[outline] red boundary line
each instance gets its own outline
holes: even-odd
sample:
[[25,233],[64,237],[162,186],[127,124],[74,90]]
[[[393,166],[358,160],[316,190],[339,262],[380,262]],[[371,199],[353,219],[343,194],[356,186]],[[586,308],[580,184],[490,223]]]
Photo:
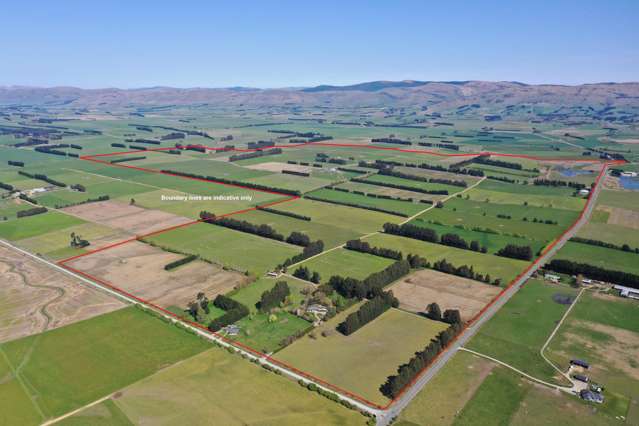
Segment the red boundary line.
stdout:
[[[542,251],[541,255],[516,277],[489,302],[467,323],[459,334],[425,367],[406,385],[402,389],[398,395],[383,406],[372,402],[363,397],[271,357],[255,349],[215,332],[212,332],[202,325],[185,319],[151,302],[134,295],[101,279],[67,265],[66,263],[88,255],[103,251],[151,236],[202,222],[201,219],[140,235],[65,259],[58,261],[58,265],[72,272],[85,277],[136,301],[208,333],[233,346],[238,347],[270,362],[324,386],[343,395],[347,396],[376,409],[385,410],[395,403],[434,363],[450,346],[514,285],[524,275],[540,262],[541,257],[554,247],[568,232],[572,231],[583,217],[591,202],[592,190],[584,207],[572,225],[556,238]],[[82,156],[80,159],[112,166],[207,182],[285,196],[288,198],[218,216],[225,217],[256,210],[260,207],[270,206],[299,199],[299,196],[292,196],[274,191],[257,189],[213,180],[181,175],[163,171],[103,161],[94,158],[162,150],[175,149],[165,147],[140,150]],[[529,159],[539,161],[580,162],[600,162],[599,159],[552,159],[523,155],[494,153],[490,152],[453,154],[424,150],[413,150],[391,147],[352,144],[318,143],[273,146],[277,148],[297,148],[311,145],[322,146],[373,149],[451,157],[463,157],[487,155]],[[623,161],[604,161],[592,188],[599,186],[607,165],[623,163]],[[199,145],[199,147],[216,151],[228,151],[251,152],[259,149],[235,149],[218,148]]]

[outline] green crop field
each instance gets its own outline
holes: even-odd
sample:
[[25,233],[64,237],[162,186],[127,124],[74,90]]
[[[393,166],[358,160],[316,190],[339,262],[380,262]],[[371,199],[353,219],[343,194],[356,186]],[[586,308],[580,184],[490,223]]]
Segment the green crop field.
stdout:
[[[381,257],[342,248],[340,248],[303,262],[300,266],[308,267],[310,271],[318,272],[321,278],[321,282],[327,282],[331,276],[336,275],[358,279],[363,279],[375,272],[379,272],[394,262],[393,260]],[[291,272],[298,267],[294,267]]]
[[418,203],[388,199],[373,198],[368,196],[326,189],[321,189],[308,194],[311,196],[327,202],[348,203],[363,207],[361,208],[372,207],[382,209],[388,212],[395,212],[401,215],[408,216],[414,215],[430,206]]
[[[206,349],[208,345],[201,340],[177,328],[169,325],[135,308],[127,308],[44,333],[16,340],[0,345],[0,350],[6,363],[13,372],[20,365],[20,371],[16,377],[3,384],[3,391],[11,390],[8,397],[21,403],[8,413],[16,421],[37,419],[36,424],[48,418],[59,416],[96,400],[155,372],[161,368],[191,356]],[[25,398],[32,403],[27,405]],[[17,381],[21,386],[14,386]]]
[[424,182],[392,176],[381,175],[379,174],[375,174],[365,178],[366,181],[372,183],[385,183],[406,186],[414,188],[432,191],[447,190],[449,194],[453,194],[463,190],[464,188],[457,186],[438,183],[434,183]]
[[581,263],[586,263],[590,265],[613,270],[617,270],[627,272],[634,274],[639,274],[639,254],[633,252],[629,252],[574,242],[567,242],[559,251],[556,255],[556,259],[566,259]]
[[594,216],[590,222],[581,228],[578,233],[577,236],[584,238],[592,239],[606,242],[622,246],[623,244],[627,244],[632,247],[639,246],[637,242],[639,239],[639,229],[635,229],[620,225],[594,222]]
[[55,424],[62,426],[83,426],[90,424],[93,426],[133,426],[133,423],[129,420],[121,409],[116,405],[115,401],[110,398],[98,404],[85,409],[80,412],[62,420]]
[[[578,212],[569,210],[555,209],[509,204],[498,204],[481,201],[473,201],[454,197],[447,201],[441,209],[432,209],[420,216],[420,219],[446,225],[461,225],[468,229],[490,230],[502,234],[517,236],[528,237],[543,241],[548,241],[557,237],[578,218]],[[533,219],[557,221],[558,225],[539,223],[534,223]],[[497,217],[499,215],[511,216],[511,219]]]
[[539,351],[569,306],[557,303],[553,299],[554,295],[576,296],[577,291],[567,286],[550,285],[532,278],[518,292],[488,323],[481,328],[479,332],[468,344],[468,348],[493,357],[509,364],[535,377],[560,384],[564,384],[564,379],[540,356]]
[[275,313],[275,319],[263,313],[252,314],[234,323],[239,326],[241,331],[238,335],[231,338],[264,353],[270,353],[279,349],[284,346],[282,341],[286,338],[308,329],[313,324],[288,312]]
[[307,192],[330,184],[330,181],[317,177],[310,176],[310,177],[297,176],[288,174],[272,174],[270,175],[251,179],[247,182],[278,188],[293,190],[298,190],[302,192]]
[[[294,382],[266,371],[259,367],[219,349],[212,349],[138,382],[125,389],[119,398],[111,400],[118,410],[99,410],[106,424],[126,425],[111,420],[120,413],[132,424],[171,424],[176,422],[190,424],[245,425],[249,424],[270,426],[353,425],[364,425],[366,420],[362,415],[305,389]],[[75,415],[61,424],[65,426],[77,426],[94,422],[95,410],[88,409]]]
[[277,282],[282,281],[287,283],[291,292],[289,298],[290,306],[298,307],[304,298],[301,291],[312,284],[288,276],[284,276],[279,278],[262,277],[251,283],[227,294],[231,298],[243,304],[253,312],[257,312],[256,304],[260,301],[261,296],[264,292],[273,288]]
[[[308,235],[313,241],[318,240],[323,240],[326,249],[343,244],[348,240],[357,238],[364,234],[353,230],[319,222],[315,220],[307,221],[267,212],[263,211],[251,211],[241,215],[241,219],[256,224],[266,224],[271,226],[283,235],[287,236],[293,231],[301,232]],[[272,207],[278,210],[282,210],[283,205],[277,205]],[[299,200],[291,202],[297,204]]]
[[546,245],[544,242],[529,238],[519,238],[506,235],[477,231],[466,229],[463,225],[451,226],[441,225],[433,223],[429,223],[420,218],[417,218],[410,222],[411,224],[435,230],[439,236],[450,233],[457,234],[469,243],[474,240],[479,242],[481,246],[485,246],[489,253],[494,253],[508,244],[512,244],[520,246],[530,246],[534,255]]
[[[445,323],[432,321],[420,316],[395,309],[391,309],[349,336],[344,336],[334,329],[350,312],[355,311],[360,305],[358,304],[339,314],[314,331],[316,338],[304,337],[278,353],[275,358],[288,363],[377,403],[384,404],[388,401],[379,390],[379,386],[383,384],[388,376],[395,373],[400,364],[407,362],[415,352],[424,348],[433,337],[447,327]],[[321,335],[322,331],[326,331],[330,334],[326,337]]]
[[75,217],[53,211],[37,215],[22,218],[2,223],[0,223],[0,238],[4,238],[13,241],[38,236],[49,232],[67,228],[85,223],[84,221]]
[[288,258],[302,252],[300,247],[211,224],[199,223],[190,226],[177,229],[147,238],[149,242],[158,246],[183,252],[198,255],[202,258],[241,271],[247,271],[260,275],[282,263]]
[[633,192],[612,190],[602,190],[598,199],[598,205],[602,205],[632,210],[639,211],[639,197],[635,196]]
[[[384,223],[389,222],[398,222],[402,219],[393,215],[351,207],[337,205],[318,201],[303,199],[298,199],[291,202],[283,203],[273,207],[278,210],[287,211],[311,217],[313,223],[328,225],[336,228],[348,235],[355,233],[364,234],[376,231],[381,229]],[[353,238],[351,237],[344,237],[347,239]]]
[[377,234],[365,239],[373,246],[389,248],[401,251],[406,256],[410,254],[418,254],[431,262],[444,259],[456,266],[467,265],[472,265],[475,271],[484,274],[490,274],[492,279],[501,278],[503,285],[512,280],[528,266],[529,262],[490,255],[443,245],[430,243],[409,238],[385,234]]

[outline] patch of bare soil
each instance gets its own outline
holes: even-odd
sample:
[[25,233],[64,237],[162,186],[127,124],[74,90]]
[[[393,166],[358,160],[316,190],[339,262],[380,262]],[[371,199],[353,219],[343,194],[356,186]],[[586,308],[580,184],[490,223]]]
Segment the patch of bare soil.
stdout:
[[267,162],[263,163],[245,166],[247,168],[258,170],[270,171],[271,172],[279,173],[285,170],[300,172],[304,172],[306,173],[311,171],[313,167],[294,164],[283,163],[279,162]]
[[72,267],[104,280],[121,289],[136,296],[166,308],[173,305],[183,307],[190,301],[194,300],[198,292],[204,292],[211,300],[218,294],[225,293],[248,280],[245,276],[236,272],[226,271],[219,267],[202,261],[195,261],[170,271],[163,270],[165,265],[185,256],[168,252],[138,241],[134,241],[129,243],[77,259],[68,264]]
[[94,289],[67,275],[11,249],[0,245],[0,308],[0,342],[9,341],[73,323],[124,307],[124,303],[106,294]]
[[91,203],[65,208],[63,211],[86,220],[129,232],[133,234],[140,235],[182,224],[193,221],[191,219],[157,210],[150,210],[125,203],[113,201],[104,201],[102,202]]
[[639,212],[637,211],[620,208],[615,207],[610,209],[610,214],[607,223],[610,224],[619,225],[635,229],[639,229]]
[[470,319],[475,315],[491,300],[500,292],[500,288],[475,281],[431,270],[421,270],[413,273],[395,284],[390,288],[399,300],[401,308],[414,312],[424,312],[428,304],[436,302],[442,310],[449,309],[458,309],[465,321]]

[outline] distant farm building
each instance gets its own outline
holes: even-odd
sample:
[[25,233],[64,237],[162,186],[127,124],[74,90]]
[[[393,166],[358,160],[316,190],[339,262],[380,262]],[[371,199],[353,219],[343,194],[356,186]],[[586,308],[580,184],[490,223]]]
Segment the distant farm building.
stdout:
[[587,383],[590,381],[589,377],[584,375],[578,374],[573,375],[573,377],[574,379],[582,382]]
[[625,172],[621,172],[620,176],[623,177],[637,177],[638,175],[638,173],[637,172],[627,171],[623,171]]
[[586,196],[590,194],[590,190],[586,189],[582,189],[580,190],[579,191],[579,195]]
[[306,308],[306,312],[311,314],[315,314],[319,316],[325,316],[328,312],[328,308],[322,305],[318,304],[315,304],[311,305]]
[[589,364],[585,361],[577,359],[572,359],[570,362],[571,365],[581,367],[585,369],[589,369]]
[[625,297],[639,300],[639,290],[619,285],[614,285],[613,288],[620,291],[620,296]]
[[236,336],[238,335],[240,331],[240,327],[234,324],[232,324],[223,328],[222,331],[228,336]]

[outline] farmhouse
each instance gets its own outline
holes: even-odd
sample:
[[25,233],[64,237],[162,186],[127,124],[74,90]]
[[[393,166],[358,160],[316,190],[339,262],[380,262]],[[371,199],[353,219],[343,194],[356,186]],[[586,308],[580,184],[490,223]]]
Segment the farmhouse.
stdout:
[[579,195],[585,196],[589,195],[590,191],[591,190],[586,189],[583,189],[579,190]]
[[561,278],[560,276],[551,274],[545,274],[544,278],[548,281],[555,283],[559,283]]
[[614,285],[613,288],[620,291],[620,296],[625,297],[639,300],[639,290],[619,285]]
[[232,324],[223,328],[222,331],[228,336],[236,336],[238,335],[240,331],[240,327],[238,325]]
[[590,390],[585,389],[580,392],[580,396],[583,400],[591,402],[602,403],[603,403],[604,399],[603,395],[599,393],[594,392]]
[[318,304],[314,304],[307,307],[306,310],[307,313],[314,314],[321,316],[323,316],[327,314],[328,310],[328,308],[322,305]]
[[589,377],[584,375],[578,374],[576,374],[572,376],[574,379],[585,383],[588,383],[590,379],[589,378]]

